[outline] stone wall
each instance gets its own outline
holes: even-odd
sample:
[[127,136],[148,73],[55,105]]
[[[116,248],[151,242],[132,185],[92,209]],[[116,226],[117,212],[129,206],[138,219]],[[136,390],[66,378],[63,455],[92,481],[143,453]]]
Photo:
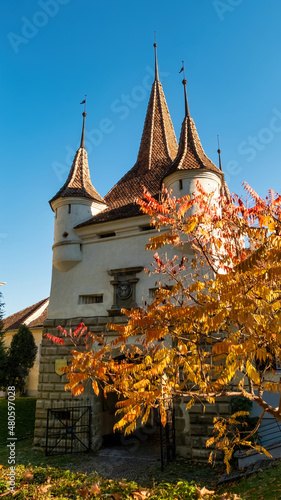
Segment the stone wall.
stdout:
[[[64,346],[54,344],[43,336],[39,373],[38,396],[36,408],[36,415],[34,439],[34,445],[44,448],[46,443],[47,417],[47,409],[52,408],[61,408],[65,406],[76,406],[80,401],[82,405],[90,405],[92,410],[92,450],[100,448],[102,441],[102,420],[106,417],[102,411],[101,398],[95,396],[90,388],[86,389],[84,395],[77,397],[72,396],[70,391],[64,389],[67,382],[67,375],[58,375],[55,371],[55,360],[60,359],[68,359],[73,345],[70,341],[66,341],[66,345]],[[202,404],[195,404],[191,409],[186,410],[187,400],[183,399],[175,402],[176,455],[197,460],[207,460],[211,450],[206,448],[206,442],[213,434],[213,416],[229,416],[231,412],[231,402],[224,397],[212,405],[205,403],[205,410]],[[110,317],[94,317],[85,319],[79,318],[68,320],[45,320],[43,334],[47,332],[58,336],[57,326],[59,325],[67,329],[76,327],[83,321],[89,330],[97,334],[103,332],[112,338],[112,332],[106,331],[106,325],[109,319],[113,323],[126,324],[126,316]]]
[[221,398],[214,404],[205,403],[205,406],[199,403],[195,404],[188,410],[185,409],[188,399],[183,399],[175,404],[175,417],[176,445],[177,455],[196,460],[207,461],[209,457],[212,447],[206,449],[206,443],[209,438],[213,436],[213,418],[216,416],[226,417],[232,414],[230,400],[226,398]]
[[[59,376],[55,371],[55,361],[59,359],[69,359],[73,345],[67,338],[64,346],[54,344],[44,336],[44,333],[48,333],[58,336],[57,326],[59,325],[68,330],[70,327],[74,329],[83,321],[91,332],[98,334],[106,331],[106,325],[109,319],[108,317],[94,317],[85,319],[79,318],[68,320],[55,320],[47,319],[44,324],[39,371],[38,394],[37,399],[35,421],[34,446],[45,447],[46,441],[47,419],[47,410],[51,408],[60,408],[67,406],[76,405],[78,401],[83,405],[90,405],[92,410],[92,450],[97,449],[101,444],[101,402],[99,397],[96,397],[91,389],[86,389],[84,394],[75,398],[69,390],[65,390],[65,386],[67,382],[67,378],[65,374]],[[124,317],[109,318],[112,323],[124,323],[127,319]]]

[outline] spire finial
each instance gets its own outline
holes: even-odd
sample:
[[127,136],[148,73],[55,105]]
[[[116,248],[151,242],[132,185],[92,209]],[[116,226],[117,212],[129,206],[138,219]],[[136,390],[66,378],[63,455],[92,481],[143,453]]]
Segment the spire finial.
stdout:
[[190,116],[187,95],[186,87],[187,81],[185,78],[184,61],[182,61],[182,67],[179,72],[179,73],[183,72],[183,77],[182,84],[184,85],[184,89],[185,107],[185,117],[186,117]]
[[154,30],[154,44],[153,44],[155,51],[155,81],[159,81],[158,67],[157,58],[157,50],[156,37],[156,33]]
[[87,95],[85,95],[85,99],[79,104],[84,104],[84,112],[82,113],[83,119],[83,125],[82,130],[81,141],[80,148],[85,148],[85,119],[87,115],[86,110],[86,103]]
[[219,141],[219,135],[217,135],[218,149],[217,151],[219,156],[219,167],[222,172],[221,156],[221,151]]
[[187,95],[186,87],[187,81],[185,78],[184,65],[184,61],[182,61],[183,66],[182,67],[180,71],[180,73],[183,72],[184,79],[183,77],[182,83],[184,86],[184,90],[185,108],[185,118],[189,116],[190,116]]
[[184,61],[182,61],[182,66],[179,72],[179,73],[183,72],[183,78],[185,81],[185,72],[184,65]]

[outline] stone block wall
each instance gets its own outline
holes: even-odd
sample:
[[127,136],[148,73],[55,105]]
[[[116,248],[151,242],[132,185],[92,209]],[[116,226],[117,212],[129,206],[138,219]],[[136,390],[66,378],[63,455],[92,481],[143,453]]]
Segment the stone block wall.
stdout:
[[[60,336],[56,326],[61,326],[67,330],[71,328],[75,329],[82,321],[87,325],[89,331],[99,334],[106,331],[106,325],[109,319],[108,317],[95,317],[86,319],[79,318],[68,320],[55,320],[47,319],[44,324],[39,371],[38,391],[36,408],[34,440],[34,446],[45,447],[47,430],[47,410],[51,408],[56,409],[79,404],[84,405],[91,406],[92,412],[92,450],[99,448],[101,444],[101,434],[100,429],[101,425],[101,403],[100,398],[95,396],[93,392],[90,388],[86,388],[83,395],[76,397],[72,396],[71,391],[65,390],[65,386],[68,381],[66,374],[58,375],[55,371],[55,361],[58,359],[69,359],[73,345],[67,338],[64,346],[54,344],[44,336],[45,332],[56,336]],[[115,318],[110,318],[111,323],[116,322],[123,323],[127,320],[123,317],[117,317]]]
[[[196,460],[208,461],[210,453],[213,448],[206,448],[206,443],[209,438],[213,436],[213,418],[216,416],[226,417],[232,415],[230,399],[225,398],[221,398],[214,404],[205,403],[205,407],[199,403],[196,404],[187,411],[186,406],[188,399],[183,399],[175,404],[175,419],[176,445],[177,455]],[[218,453],[217,458],[221,458]]]
[[[100,397],[96,397],[90,388],[86,388],[84,394],[78,397],[74,397],[69,390],[65,390],[67,379],[66,375],[58,375],[55,371],[55,359],[68,359],[73,345],[69,340],[65,346],[55,345],[43,336],[39,372],[39,378],[34,439],[34,445],[44,448],[46,443],[47,419],[47,410],[51,408],[56,409],[79,404],[91,406],[92,412],[92,450],[99,449],[102,443],[102,420],[104,416]],[[218,400],[215,405],[205,404],[205,411],[202,404],[195,404],[191,409],[186,410],[187,399],[175,400],[175,415],[176,451],[177,455],[196,460],[207,460],[212,449],[206,447],[206,442],[213,434],[213,417],[217,415],[228,417],[231,413],[231,405],[229,400],[225,398]],[[77,318],[70,320],[45,320],[43,334],[47,332],[58,336],[57,326],[59,325],[67,329],[76,327],[83,321],[91,332],[98,334],[103,332],[112,338],[112,332],[106,331],[107,322],[122,324],[126,323],[126,316],[110,317]]]

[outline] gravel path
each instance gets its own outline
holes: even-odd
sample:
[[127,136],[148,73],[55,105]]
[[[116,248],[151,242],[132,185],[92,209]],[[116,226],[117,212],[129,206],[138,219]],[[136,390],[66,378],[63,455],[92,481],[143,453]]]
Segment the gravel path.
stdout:
[[[128,450],[123,447],[105,448],[101,450],[95,455],[85,455],[79,464],[79,470],[89,474],[96,471],[103,476],[112,479],[125,479],[130,481],[143,482],[151,481],[161,470],[161,464],[160,449],[155,449],[150,447],[146,444],[141,444]],[[78,468],[77,464],[69,464],[68,469],[76,472]]]

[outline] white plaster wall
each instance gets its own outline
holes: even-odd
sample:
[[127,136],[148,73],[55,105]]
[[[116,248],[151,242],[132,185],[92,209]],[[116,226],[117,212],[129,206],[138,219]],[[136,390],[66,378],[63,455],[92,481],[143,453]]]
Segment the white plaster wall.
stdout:
[[53,264],[59,271],[63,272],[67,271],[77,264],[82,258],[81,250],[80,246],[81,240],[74,228],[77,225],[87,220],[104,209],[106,205],[94,202],[90,199],[78,198],[60,198],[52,203],[52,207],[55,212],[54,237],[53,254]]
[[[94,215],[106,208],[106,205],[96,203],[89,199],[76,197],[78,198],[60,198],[52,203],[52,207],[55,213],[54,227],[54,244],[67,240],[62,236],[64,232],[69,232],[68,240],[73,240],[80,241],[79,237],[73,229],[75,226],[89,219]],[[69,214],[69,205],[71,205],[71,211]]]
[[[150,221],[147,217],[141,216],[111,223],[85,227],[77,230],[83,243],[82,248],[82,261],[66,272],[61,272],[53,266],[52,283],[50,301],[48,312],[48,318],[53,319],[57,318],[66,319],[78,317],[107,316],[113,304],[113,286],[109,282],[114,278],[108,275],[109,269],[114,269],[141,266],[145,268],[152,269],[150,265],[153,260],[154,251],[145,251],[145,246],[151,236],[160,234],[156,231],[140,231],[139,226]],[[148,299],[148,290],[155,287],[155,282],[159,275],[148,276],[143,270],[135,276],[139,279],[136,288],[136,299],[138,306]],[[78,304],[78,296],[89,294],[103,294],[103,303],[93,304]],[[100,239],[98,234],[105,232],[116,231],[116,237]],[[170,255],[176,254],[175,249]],[[160,250],[159,254],[166,252]]]
[[[214,172],[209,171],[205,170],[197,170],[186,170],[178,171],[165,178],[164,183],[166,188],[173,191],[173,195],[177,197],[182,197],[188,195],[193,195],[193,193],[198,193],[196,186],[196,181],[198,180],[206,192],[210,193],[214,191],[214,197],[220,196],[221,178]],[[182,180],[183,189],[179,189],[179,181]]]

